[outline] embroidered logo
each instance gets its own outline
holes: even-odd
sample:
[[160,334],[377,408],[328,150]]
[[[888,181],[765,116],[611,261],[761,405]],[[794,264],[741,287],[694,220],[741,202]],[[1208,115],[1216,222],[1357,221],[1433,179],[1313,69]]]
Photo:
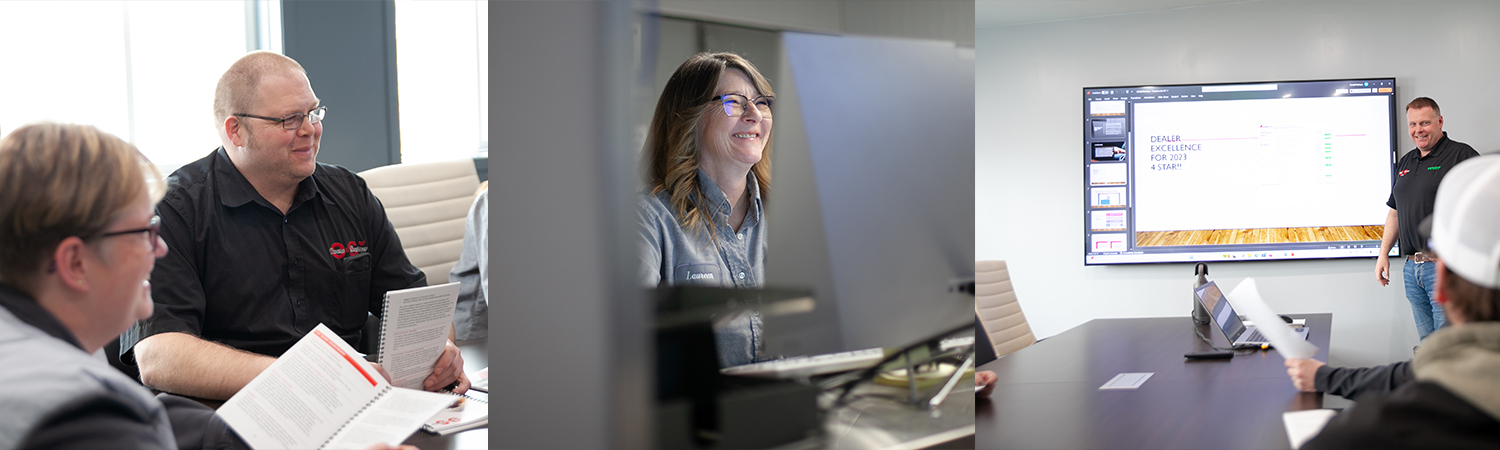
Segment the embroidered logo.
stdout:
[[713,279],[713,274],[704,272],[705,273],[690,273],[688,278],[691,280],[706,279]]
[[1437,170],[1441,169],[1441,166],[1431,166],[1433,167],[1429,167],[1426,169],[1430,171],[1433,170]]
[[331,255],[337,259],[341,259],[347,256],[353,256],[369,251],[365,241],[350,241],[346,243],[335,242],[331,244],[329,250]]
[[1409,168],[1405,170],[1403,170],[1398,173],[1398,177],[1403,176],[1410,172]]

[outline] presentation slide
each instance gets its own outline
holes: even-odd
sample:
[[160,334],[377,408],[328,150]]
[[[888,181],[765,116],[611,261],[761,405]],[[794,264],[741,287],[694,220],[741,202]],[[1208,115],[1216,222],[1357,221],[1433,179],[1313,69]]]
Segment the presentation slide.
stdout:
[[1091,250],[1095,252],[1115,252],[1127,250],[1126,239],[1127,234],[1115,233],[1110,233],[1106,234],[1092,234]]
[[1390,125],[1386,115],[1388,98],[1383,96],[1328,97],[1133,103],[1134,132],[1130,141],[1135,232],[1382,225],[1386,217],[1390,180]]
[[1128,175],[1127,164],[1123,163],[1112,163],[1110,164],[1094,164],[1090,166],[1090,184],[1096,186],[1118,185],[1122,186],[1126,184]]
[[1127,206],[1126,195],[1126,189],[1122,187],[1111,187],[1107,188],[1092,188],[1090,191],[1090,200],[1091,206],[1103,208],[1116,207],[1123,207]]
[[1123,231],[1126,227],[1126,219],[1127,215],[1125,210],[1102,210],[1091,212],[1092,231]]

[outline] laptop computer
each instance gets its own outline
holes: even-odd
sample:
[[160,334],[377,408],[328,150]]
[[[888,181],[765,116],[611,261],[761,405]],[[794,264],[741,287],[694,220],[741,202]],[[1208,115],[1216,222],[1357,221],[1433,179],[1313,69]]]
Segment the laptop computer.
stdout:
[[[1246,326],[1234,310],[1225,296],[1214,282],[1211,281],[1194,289],[1195,296],[1205,310],[1210,312],[1212,321],[1226,339],[1232,346],[1270,344],[1269,340],[1260,333],[1254,325]],[[1308,331],[1307,327],[1294,327],[1293,330],[1303,339],[1307,339]]]

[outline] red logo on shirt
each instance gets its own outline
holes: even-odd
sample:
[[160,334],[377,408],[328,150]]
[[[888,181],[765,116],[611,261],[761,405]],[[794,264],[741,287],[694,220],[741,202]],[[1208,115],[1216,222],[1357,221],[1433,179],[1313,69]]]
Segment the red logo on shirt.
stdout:
[[1403,176],[1409,172],[1410,172],[1409,168],[1408,170],[1403,170],[1399,172],[1398,173],[1398,177]]
[[330,246],[330,254],[337,259],[341,259],[347,256],[352,256],[369,251],[365,241],[350,241],[346,243],[333,242]]

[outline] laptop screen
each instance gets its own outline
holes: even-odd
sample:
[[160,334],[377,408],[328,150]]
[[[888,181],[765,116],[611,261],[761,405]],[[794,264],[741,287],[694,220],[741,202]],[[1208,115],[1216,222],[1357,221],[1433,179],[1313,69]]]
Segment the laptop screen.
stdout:
[[1218,287],[1215,282],[1211,281],[1195,289],[1195,295],[1199,301],[1210,314],[1217,326],[1225,336],[1228,342],[1232,344],[1244,332],[1245,327],[1239,317]]

